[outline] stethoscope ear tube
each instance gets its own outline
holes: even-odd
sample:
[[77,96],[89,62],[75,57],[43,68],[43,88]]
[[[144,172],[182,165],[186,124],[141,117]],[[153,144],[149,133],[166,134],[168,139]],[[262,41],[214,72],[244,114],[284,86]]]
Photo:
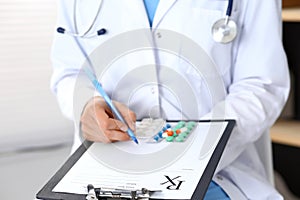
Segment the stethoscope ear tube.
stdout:
[[98,36],[106,34],[107,30],[105,28],[101,28],[101,29],[97,31],[97,34]]
[[61,27],[58,27],[57,30],[58,33],[65,34],[65,29]]
[[88,35],[90,36],[85,35],[81,35],[73,33],[68,31],[64,28],[62,27],[58,27],[56,31],[61,34],[66,34],[74,37],[89,38],[95,37],[106,34],[107,32],[108,31],[104,28],[99,29],[96,33],[98,34]]
[[77,13],[77,0],[75,0],[74,3],[74,7],[73,16],[74,26],[75,32],[73,32],[69,31],[62,27],[58,27],[57,30],[58,33],[63,34],[69,35],[74,37],[87,38],[91,38],[106,34],[107,32],[108,31],[104,28],[102,28],[93,33],[89,33],[95,24],[100,12],[102,4],[102,0],[99,0],[99,5],[96,13],[94,18],[92,22],[88,28],[84,33],[78,33],[77,28],[77,21],[76,17]]

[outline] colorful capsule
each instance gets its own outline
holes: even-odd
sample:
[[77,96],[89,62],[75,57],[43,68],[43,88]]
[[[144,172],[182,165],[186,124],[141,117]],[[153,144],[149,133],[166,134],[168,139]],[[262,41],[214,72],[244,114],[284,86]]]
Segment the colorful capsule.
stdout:
[[172,136],[168,136],[166,139],[167,142],[173,142],[174,141],[174,137]]
[[171,125],[167,123],[165,126],[167,129],[172,127],[171,126]]
[[180,134],[180,137],[186,138],[188,135],[188,133],[186,132],[184,132]]
[[178,137],[177,136],[175,140],[177,141],[175,142],[184,142],[185,140],[185,138],[179,136]]
[[168,137],[168,133],[166,132],[165,131],[162,135],[163,138],[167,138]]
[[165,131],[167,132],[168,136],[173,136],[174,134],[175,133],[171,130],[170,130]]

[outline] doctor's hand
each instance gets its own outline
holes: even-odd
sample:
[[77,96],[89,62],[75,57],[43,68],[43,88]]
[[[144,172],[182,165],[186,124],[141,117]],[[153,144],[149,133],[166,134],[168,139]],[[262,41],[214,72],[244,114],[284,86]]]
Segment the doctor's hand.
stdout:
[[[126,124],[123,123],[115,118],[112,112],[102,97],[94,97],[87,103],[83,111],[81,118],[81,129],[84,138],[90,141],[108,143],[118,141],[123,141],[131,139],[126,132],[128,128]],[[128,125],[131,130],[135,131],[135,125],[136,117],[135,113],[126,106],[118,102],[112,101]]]

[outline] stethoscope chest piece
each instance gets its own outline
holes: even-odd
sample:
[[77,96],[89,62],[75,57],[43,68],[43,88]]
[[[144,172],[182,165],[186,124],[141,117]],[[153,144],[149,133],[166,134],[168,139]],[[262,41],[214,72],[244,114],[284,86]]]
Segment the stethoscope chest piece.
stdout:
[[212,27],[212,33],[213,39],[217,42],[226,44],[227,43],[232,42],[235,38],[237,34],[237,27],[236,23],[232,20],[226,17],[227,18],[218,19],[220,20],[216,21]]

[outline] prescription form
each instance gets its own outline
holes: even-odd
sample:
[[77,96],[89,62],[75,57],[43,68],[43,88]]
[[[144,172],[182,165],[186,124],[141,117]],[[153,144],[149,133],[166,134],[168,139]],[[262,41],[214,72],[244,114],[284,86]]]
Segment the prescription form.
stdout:
[[191,136],[183,143],[179,143],[175,142],[171,143],[166,142],[150,144],[139,140],[140,144],[137,145],[131,141],[125,142],[120,142],[111,144],[93,143],[89,148],[54,188],[52,192],[61,192],[81,194],[87,194],[87,185],[92,183],[95,188],[120,189],[134,190],[144,188],[151,190],[159,190],[162,192],[156,192],[150,197],[153,199],[189,199],[191,198],[200,179],[226,127],[228,122],[224,121],[211,123],[209,122],[202,122],[197,124]]

